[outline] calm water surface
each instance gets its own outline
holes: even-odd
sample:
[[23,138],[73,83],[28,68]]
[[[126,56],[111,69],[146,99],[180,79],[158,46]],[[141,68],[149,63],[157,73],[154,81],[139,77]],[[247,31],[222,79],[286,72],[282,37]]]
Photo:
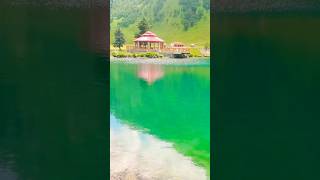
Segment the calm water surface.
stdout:
[[210,158],[210,73],[209,60],[199,60],[198,64],[163,65],[140,63],[135,64],[119,63],[111,63],[111,69],[110,94],[111,114],[111,173],[119,175],[127,169],[134,174],[139,174],[143,177],[169,178],[184,179],[205,179],[209,174]]

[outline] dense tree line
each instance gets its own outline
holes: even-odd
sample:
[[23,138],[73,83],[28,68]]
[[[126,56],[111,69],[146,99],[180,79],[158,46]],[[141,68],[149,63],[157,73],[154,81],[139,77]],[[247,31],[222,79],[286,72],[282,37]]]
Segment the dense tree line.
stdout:
[[153,8],[153,12],[154,20],[157,21],[158,21],[158,22],[163,20],[165,15],[164,16],[164,12],[160,10],[163,8],[163,7],[165,3],[165,1],[163,0],[158,0],[154,3]]
[[186,30],[191,27],[195,25],[202,17],[204,13],[204,9],[202,5],[202,0],[180,0],[179,4],[181,5],[182,15],[183,19],[182,20],[185,31]]
[[[111,20],[117,19],[119,27],[127,27],[132,24],[137,23],[142,17],[146,17],[150,24],[158,23],[165,20],[169,20],[175,18],[181,19],[180,20],[177,25],[181,24],[184,28],[186,30],[195,25],[199,21],[200,21],[204,14],[209,11],[210,7],[210,0],[177,0],[178,6],[169,0],[111,0]],[[173,4],[174,8],[173,11],[165,8]]]

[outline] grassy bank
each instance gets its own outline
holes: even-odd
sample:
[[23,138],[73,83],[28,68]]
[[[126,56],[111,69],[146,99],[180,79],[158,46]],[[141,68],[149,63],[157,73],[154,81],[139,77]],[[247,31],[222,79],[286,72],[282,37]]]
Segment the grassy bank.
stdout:
[[132,53],[124,51],[115,51],[111,53],[112,57],[121,58],[129,58],[127,57],[136,58],[160,58],[165,57],[161,54],[156,52],[148,52],[136,53]]

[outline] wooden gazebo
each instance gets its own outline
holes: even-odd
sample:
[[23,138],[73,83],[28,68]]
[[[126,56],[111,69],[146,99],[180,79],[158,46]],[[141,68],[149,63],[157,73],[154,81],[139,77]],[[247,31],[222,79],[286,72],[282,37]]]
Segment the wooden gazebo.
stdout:
[[147,31],[139,37],[134,40],[136,50],[137,49],[155,50],[160,50],[164,48],[164,41],[155,34],[153,32]]

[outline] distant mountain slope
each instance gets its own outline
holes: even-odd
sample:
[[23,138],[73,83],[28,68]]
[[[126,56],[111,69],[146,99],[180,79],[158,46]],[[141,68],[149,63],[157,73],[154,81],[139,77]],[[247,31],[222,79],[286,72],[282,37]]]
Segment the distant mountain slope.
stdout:
[[160,37],[165,40],[167,44],[168,44],[174,41],[179,41],[188,44],[196,44],[202,46],[210,44],[210,0],[113,0],[110,2],[111,8],[111,40],[113,40],[114,32],[117,27],[120,27],[124,33],[128,44],[132,44],[134,38],[134,34],[138,31],[137,24],[144,16],[152,26],[151,31],[155,32]]

